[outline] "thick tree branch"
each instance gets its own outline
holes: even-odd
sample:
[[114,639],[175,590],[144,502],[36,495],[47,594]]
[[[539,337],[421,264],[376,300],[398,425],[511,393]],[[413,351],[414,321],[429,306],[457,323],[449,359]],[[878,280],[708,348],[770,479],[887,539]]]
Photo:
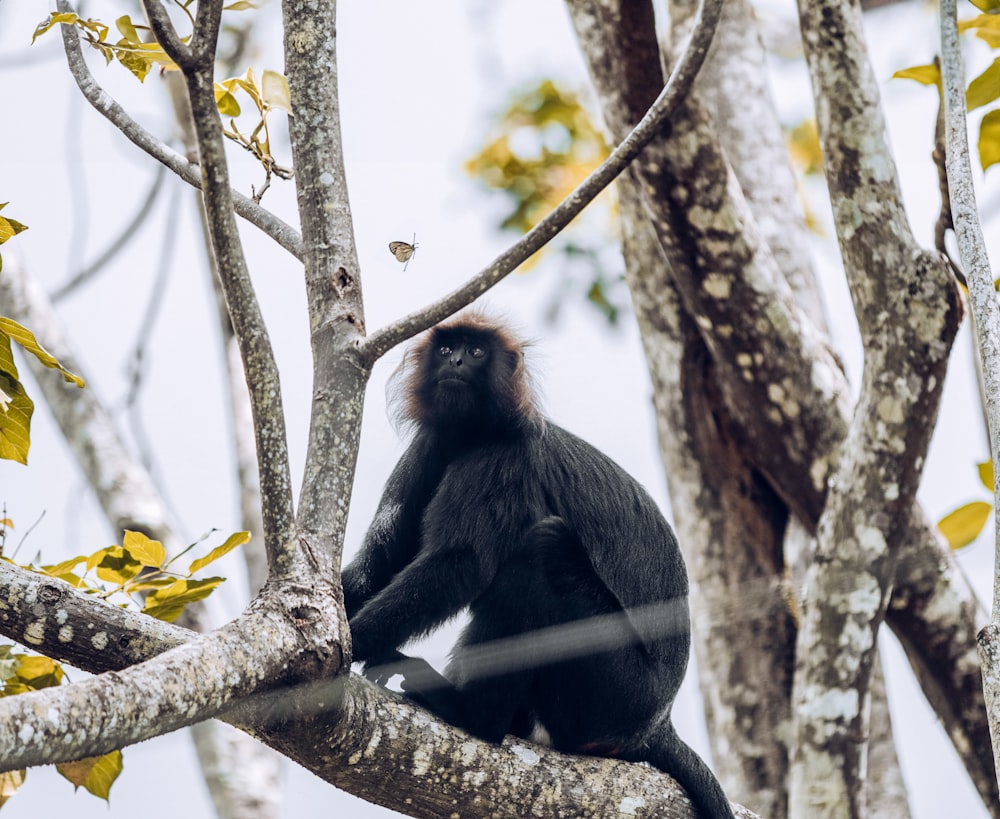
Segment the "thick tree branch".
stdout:
[[[202,183],[199,165],[189,161],[164,143],[151,135],[126,113],[122,107],[97,83],[86,64],[78,36],[72,26],[62,25],[62,38],[70,72],[86,100],[135,145],[168,168],[193,187],[200,188]],[[301,257],[301,238],[294,229],[257,204],[252,199],[234,191],[232,195],[234,208],[239,215],[258,228],[297,258]],[[60,12],[73,11],[68,0],[56,0]]]
[[[826,340],[803,316],[763,244],[706,118],[690,99],[672,119],[667,131],[645,149],[634,171],[649,190],[644,206],[658,233],[684,308],[694,319],[713,361],[715,376],[743,450],[809,530],[814,532],[826,499],[827,482],[847,431],[851,390]],[[897,587],[887,617],[905,647],[925,693],[944,724],[986,804],[1000,817],[991,746],[984,718],[979,669],[968,662],[981,617],[975,595],[927,517],[915,506],[906,520],[905,546],[896,574]],[[632,81],[618,73],[623,62],[602,58],[601,27],[594,3],[569,3],[608,125],[614,135],[624,134],[655,93],[655,69],[631,73]],[[667,281],[649,284],[650,288],[667,287]]]
[[[288,682],[291,666],[287,658],[296,656],[303,648],[302,636],[292,617],[283,609],[273,606],[257,608],[217,632],[198,636],[136,666],[71,684],[5,698],[0,703],[0,772],[27,766],[75,759],[101,754],[214,717],[228,704],[263,687]],[[57,632],[64,641],[77,622],[56,626],[57,617],[35,621],[18,636],[31,647],[42,642],[38,635],[47,628]],[[271,650],[251,655],[245,650],[248,644],[267,644]],[[99,631],[91,640],[102,639]]]
[[394,346],[469,304],[493,286],[539,249],[561,230],[602,190],[621,173],[660,132],[682,105],[707,54],[722,9],[722,0],[701,0],[692,34],[682,56],[675,65],[665,86],[633,129],[625,134],[620,144],[600,166],[527,234],[464,285],[430,306],[406,317],[372,335],[364,345],[364,351],[372,362]]
[[[981,359],[994,475],[1000,475],[1000,311],[977,208],[969,158],[966,124],[964,71],[958,37],[955,0],[943,0],[941,5],[942,73],[946,135],[946,165],[953,220],[961,260],[968,281],[969,293]],[[980,656],[992,741],[996,776],[1000,782],[1000,514],[995,514],[994,590],[991,622],[979,635]],[[995,484],[995,510],[1000,509],[1000,481]]]
[[804,48],[811,73],[826,174],[840,247],[864,345],[865,363],[861,393],[818,528],[816,556],[808,571],[793,699],[796,732],[789,799],[791,816],[833,815],[846,808],[854,818],[866,815],[865,787],[871,674],[877,651],[877,633],[888,603],[896,562],[936,419],[951,345],[961,320],[961,304],[949,265],[939,254],[922,250],[911,236],[886,135],[877,86],[869,64],[858,8],[844,0],[799,0]]
[[332,578],[338,574],[349,505],[352,494],[365,387],[371,368],[358,354],[365,331],[360,272],[354,238],[341,139],[336,50],[336,0],[283,0],[285,66],[295,113],[289,124],[300,218],[303,232],[303,254],[313,360],[313,386],[309,435],[297,524],[320,577]]
[[[500,746],[478,741],[356,675],[264,691],[219,711],[218,717],[244,729],[330,783],[366,799],[410,815],[446,819],[462,804],[490,805],[490,815],[518,819],[526,815],[616,816],[626,805],[629,816],[692,819],[691,805],[673,779],[647,766],[586,757],[568,757],[545,748],[509,738]],[[173,647],[175,657],[186,657],[193,675],[210,677],[209,689],[224,672],[215,673],[220,658],[207,649],[203,656],[183,641],[196,638],[191,632],[112,606],[71,589],[67,584],[31,573],[0,561],[0,634],[28,636],[27,643],[48,656],[60,657],[94,673],[122,670],[126,665],[146,661]],[[38,760],[35,748],[25,749],[17,736],[19,726],[35,724],[31,716],[21,723],[23,706],[9,712],[13,701],[51,704],[64,702],[68,686],[46,700],[25,694],[0,700],[0,725],[14,726],[0,733],[0,770],[20,767],[25,751],[36,762],[65,758],[79,748],[52,742],[47,757]],[[242,637],[274,646],[268,657],[288,656],[298,630],[288,628],[291,618],[259,609]],[[121,690],[129,676],[157,667],[156,661],[104,678],[113,691]],[[145,701],[148,710],[164,701],[154,690]],[[267,678],[254,666],[256,682],[270,687],[274,678]],[[437,770],[450,770],[448,777],[428,775]],[[750,819],[755,815],[739,808],[736,815]],[[295,611],[295,599],[280,608]],[[90,749],[104,747],[88,739]],[[318,628],[324,619],[310,621]]]

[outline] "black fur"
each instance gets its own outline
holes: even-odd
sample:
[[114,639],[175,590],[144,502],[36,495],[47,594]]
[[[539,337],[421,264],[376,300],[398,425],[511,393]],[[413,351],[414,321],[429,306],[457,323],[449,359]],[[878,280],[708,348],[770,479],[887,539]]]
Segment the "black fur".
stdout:
[[[528,739],[543,730],[554,749],[650,762],[677,778],[703,817],[727,819],[733,815],[719,784],[703,761],[675,735],[669,711],[686,669],[690,640],[687,575],[675,536],[652,500],[637,482],[598,450],[538,414],[525,379],[522,346],[503,330],[479,316],[436,327],[404,363],[406,415],[417,426],[413,441],[391,474],[360,554],[342,575],[355,656],[379,682],[400,671],[406,694],[448,721],[494,743],[510,732]],[[398,651],[409,639],[425,634],[468,606],[471,616],[444,675]]]

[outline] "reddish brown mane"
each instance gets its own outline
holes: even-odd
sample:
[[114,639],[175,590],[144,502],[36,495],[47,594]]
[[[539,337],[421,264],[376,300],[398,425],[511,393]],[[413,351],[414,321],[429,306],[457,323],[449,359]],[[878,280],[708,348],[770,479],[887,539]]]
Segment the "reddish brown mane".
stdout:
[[481,333],[491,338],[511,364],[509,376],[498,385],[497,400],[516,424],[538,423],[543,419],[539,410],[530,372],[526,366],[524,351],[529,344],[497,318],[478,310],[468,310],[450,318],[426,331],[407,349],[399,366],[391,377],[388,386],[390,413],[398,425],[420,424],[426,420],[419,396],[423,362],[437,345],[437,339],[441,333],[451,331],[468,331]]

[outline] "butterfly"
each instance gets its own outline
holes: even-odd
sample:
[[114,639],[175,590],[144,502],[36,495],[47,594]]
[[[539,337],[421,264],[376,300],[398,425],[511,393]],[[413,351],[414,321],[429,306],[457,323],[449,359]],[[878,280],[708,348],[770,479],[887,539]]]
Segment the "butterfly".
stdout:
[[411,244],[403,241],[396,241],[390,242],[388,246],[390,251],[400,263],[404,263],[404,273],[409,262],[412,258],[418,246],[415,240],[415,233]]

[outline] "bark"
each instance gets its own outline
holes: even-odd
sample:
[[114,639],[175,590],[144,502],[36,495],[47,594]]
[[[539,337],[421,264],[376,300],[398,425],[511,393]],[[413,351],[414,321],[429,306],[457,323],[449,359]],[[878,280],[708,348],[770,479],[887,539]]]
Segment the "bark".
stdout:
[[[606,759],[564,756],[545,748],[509,738],[500,746],[482,742],[440,722],[391,693],[356,676],[316,678],[316,657],[307,652],[303,663],[281,675],[258,676],[262,686],[256,695],[230,704],[216,715],[249,732],[330,783],[371,801],[413,816],[450,817],[456,813],[502,817],[627,815],[687,819],[694,814],[682,790],[669,777],[649,767]],[[153,688],[169,680],[166,651],[179,658],[191,653],[187,672],[196,676],[179,684],[209,693],[223,654],[211,654],[206,637],[190,643],[194,635],[184,629],[115,607],[73,590],[65,584],[0,562],[0,633],[23,639],[36,650],[91,672],[118,672],[93,679],[108,708],[97,710],[81,704],[80,711],[105,720],[105,734],[122,744],[138,738],[132,728],[107,721],[121,706],[108,700],[107,688],[130,685],[135,672],[147,671],[145,697],[130,707],[154,722],[164,698]],[[57,761],[101,749],[100,732],[74,733],[72,744],[43,742],[26,749],[23,740],[45,724],[53,709],[78,700],[82,692],[74,685],[0,700],[0,771],[21,767],[27,754],[34,763]],[[254,644],[269,645],[280,656],[295,656],[281,640],[298,632],[310,646],[317,646],[315,631],[332,612],[310,613],[304,600],[285,598],[298,620],[281,614],[285,607],[260,609],[256,627],[243,622],[242,638],[232,630],[233,647]],[[737,808],[737,816],[753,817],[751,812]]]
[[[992,274],[975,200],[975,192],[969,159],[966,123],[964,70],[959,46],[955,2],[946,0],[941,5],[942,79],[946,142],[946,163],[948,191],[960,257],[967,277],[977,342],[982,364],[981,368],[994,474],[1000,474],[1000,335],[1000,316]],[[994,589],[991,622],[980,634],[978,639],[993,750],[996,777],[1000,780],[1000,515],[995,514]],[[996,510],[1000,499],[1000,483],[994,487]]]
[[[790,290],[761,242],[736,182],[731,179],[718,143],[702,112],[689,100],[664,135],[647,147],[637,164],[646,192],[642,206],[655,225],[685,310],[692,316],[714,362],[721,395],[734,420],[745,455],[810,531],[814,531],[825,502],[827,482],[847,431],[850,390],[826,342],[795,306]],[[904,551],[897,572],[898,589],[889,611],[890,622],[906,649],[928,698],[937,710],[990,810],[999,809],[976,665],[967,662],[977,629],[978,603],[931,525],[917,508],[905,521]],[[614,135],[629,125],[655,85],[652,47],[643,45],[634,23],[628,33],[618,33],[638,18],[634,8],[573,2],[570,7],[609,127]]]
[[791,816],[864,816],[866,812],[867,744],[870,686],[879,628],[888,602],[898,553],[936,419],[948,357],[963,311],[947,262],[935,253],[922,251],[911,236],[886,135],[877,86],[869,64],[858,9],[841,0],[799,2],[804,45],[812,80],[827,180],[839,243],[864,345],[865,364],[861,393],[818,529],[816,558],[807,572],[806,606],[798,641],[794,702],[796,741],[789,797]]
[[635,190],[625,183],[619,186],[627,277],[648,360],[675,524],[692,580],[691,608],[694,645],[715,770],[729,797],[772,819],[784,817],[788,762],[784,737],[789,720],[795,625],[779,589],[782,538],[788,509],[735,446],[729,416],[714,387],[712,363],[692,322],[680,307],[676,290],[664,284],[665,273],[656,240],[639,210]]

